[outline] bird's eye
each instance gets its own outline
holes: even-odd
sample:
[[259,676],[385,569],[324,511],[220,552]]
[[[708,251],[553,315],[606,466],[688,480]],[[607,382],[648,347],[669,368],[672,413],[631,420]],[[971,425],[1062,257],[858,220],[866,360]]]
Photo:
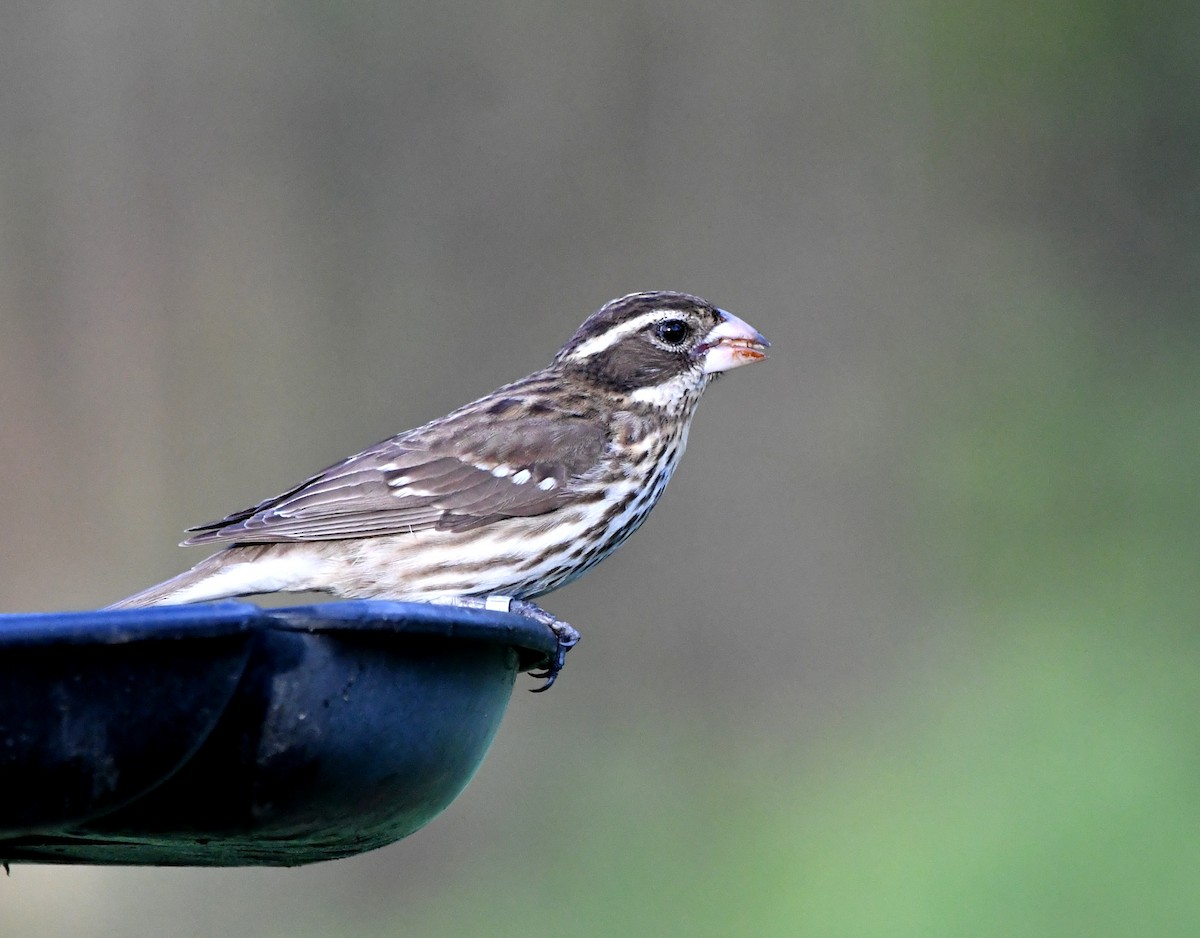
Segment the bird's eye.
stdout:
[[654,331],[657,338],[666,344],[672,346],[682,345],[690,335],[691,329],[686,321],[679,319],[666,319],[656,324]]

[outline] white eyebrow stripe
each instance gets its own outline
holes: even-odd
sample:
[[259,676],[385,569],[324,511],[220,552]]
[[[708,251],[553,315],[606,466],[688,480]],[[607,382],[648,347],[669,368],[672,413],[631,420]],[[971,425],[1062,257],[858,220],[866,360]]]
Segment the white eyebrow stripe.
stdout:
[[608,349],[626,337],[657,321],[669,317],[671,310],[657,309],[640,315],[583,342],[566,356],[567,361],[578,361],[591,357]]

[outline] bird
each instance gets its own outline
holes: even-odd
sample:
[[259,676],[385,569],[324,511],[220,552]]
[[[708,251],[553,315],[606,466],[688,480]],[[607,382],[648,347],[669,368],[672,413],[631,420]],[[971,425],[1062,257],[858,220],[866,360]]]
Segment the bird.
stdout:
[[499,609],[525,614],[551,627],[560,640],[558,652],[540,675],[549,688],[580,633],[531,601],[574,580],[606,557],[640,527],[664,491],[683,454],[699,399],[710,382],[729,370],[764,359],[770,343],[745,321],[699,297],[675,291],[636,292],[610,301],[589,315],[547,366],[432,421],[389,438],[336,463],[282,493],[215,521],[189,528],[181,546],[212,546],[220,549],[185,572],[114,603],[109,610],[201,602],[276,592],[320,591],[345,599],[385,599]]

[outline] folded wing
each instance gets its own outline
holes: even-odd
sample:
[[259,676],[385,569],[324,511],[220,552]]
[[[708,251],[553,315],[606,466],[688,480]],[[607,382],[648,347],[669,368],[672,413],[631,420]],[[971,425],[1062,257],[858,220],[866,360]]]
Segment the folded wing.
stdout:
[[192,535],[184,545],[220,542],[254,543],[343,539],[387,535],[428,529],[465,530],[510,517],[540,515],[560,508],[583,496],[583,485],[598,467],[609,442],[601,423],[560,413],[451,432],[435,424],[395,437],[336,464],[286,492],[220,520],[188,529]]

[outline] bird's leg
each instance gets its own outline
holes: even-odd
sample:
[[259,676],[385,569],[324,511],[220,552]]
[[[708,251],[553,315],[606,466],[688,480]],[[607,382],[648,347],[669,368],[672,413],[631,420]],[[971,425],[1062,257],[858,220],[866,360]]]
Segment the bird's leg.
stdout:
[[564,665],[567,652],[578,643],[581,637],[579,632],[567,623],[562,621],[532,602],[502,595],[491,595],[484,597],[463,596],[439,598],[434,603],[470,608],[478,608],[513,613],[525,616],[550,628],[556,636],[557,646],[552,658],[544,671],[530,672],[532,677],[546,680],[542,686],[533,688],[531,692],[544,692],[552,686]]

